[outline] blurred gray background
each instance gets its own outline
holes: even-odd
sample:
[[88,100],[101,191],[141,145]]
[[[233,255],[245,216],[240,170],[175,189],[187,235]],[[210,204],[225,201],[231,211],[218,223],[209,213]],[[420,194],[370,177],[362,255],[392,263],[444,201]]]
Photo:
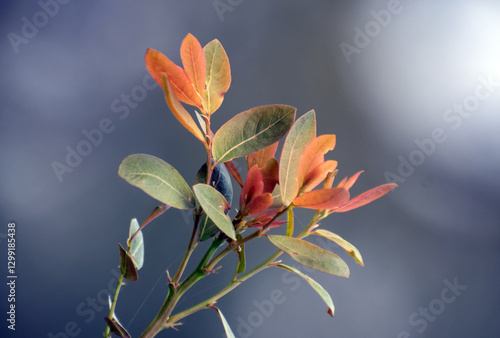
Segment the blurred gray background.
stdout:
[[[326,314],[326,306],[308,284],[277,269],[269,269],[246,283],[217,303],[238,337],[497,337],[500,330],[500,270],[500,183],[499,130],[500,84],[500,4],[496,1],[252,1],[248,0],[186,1],[96,1],[42,0],[38,2],[2,1],[0,28],[1,102],[0,133],[0,236],[2,281],[0,335],[11,337],[102,337],[108,289],[116,280],[119,242],[125,245],[130,218],[144,220],[158,203],[117,176],[118,163],[130,153],[154,154],[174,165],[190,183],[204,160],[204,148],[171,116],[160,88],[149,83],[143,57],[147,48],[157,49],[179,64],[180,41],[190,32],[204,45],[216,37],[224,45],[231,63],[233,82],[220,110],[213,117],[214,130],[235,114],[255,106],[278,103],[297,106],[299,116],[313,108],[317,111],[318,134],[336,133],[338,146],[328,156],[339,161],[339,178],[366,170],[351,191],[356,194],[395,179],[400,188],[370,205],[345,214],[331,215],[321,226],[337,233],[357,246],[365,258],[364,269],[337,247],[329,248],[343,257],[352,269],[349,280],[313,271],[309,274],[330,292],[337,309],[333,319]],[[118,301],[117,315],[135,338],[153,319],[166,294],[166,270],[175,271],[191,234],[190,215],[172,209],[145,229],[146,260],[137,283],[127,283]],[[16,332],[7,329],[7,223],[16,222],[17,245]],[[161,332],[160,337],[223,337],[224,331],[215,311],[206,310],[187,318],[178,331]],[[220,273],[204,280],[178,305],[182,310],[203,300],[229,282],[237,259],[230,255]],[[79,146],[86,155],[70,171],[57,175],[53,168],[54,161],[65,165],[68,151],[76,149],[87,133],[107,123],[110,132],[89,149]],[[247,246],[250,266],[274,251],[264,238]],[[310,213],[298,213],[297,227],[305,227]],[[281,294],[280,303],[268,307],[273,290]]]

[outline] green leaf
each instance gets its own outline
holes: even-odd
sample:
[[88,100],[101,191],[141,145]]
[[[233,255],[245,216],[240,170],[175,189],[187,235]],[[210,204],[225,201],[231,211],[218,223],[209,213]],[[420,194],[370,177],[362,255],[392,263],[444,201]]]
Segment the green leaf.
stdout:
[[118,174],[129,183],[141,189],[154,198],[168,205],[178,209],[187,209],[195,207],[193,192],[178,171],[169,164],[162,160],[154,156],[145,154],[135,154],[127,157],[122,161],[119,167]]
[[326,250],[303,240],[292,237],[277,235],[269,235],[268,237],[271,242],[280,249],[292,257],[296,261],[311,268],[327,273],[343,277],[349,277],[349,269],[346,263],[338,256]]
[[[238,263],[236,271],[236,275],[237,274],[244,272],[246,267],[245,247],[245,245],[244,243],[235,249],[235,250],[238,255]],[[242,239],[242,235],[238,234],[237,235],[238,240]]]
[[216,133],[213,142],[213,156],[216,162],[220,163],[232,160],[232,159],[249,155],[267,147],[280,140],[288,131],[291,127],[295,118],[296,108],[284,105],[267,105],[253,108],[237,115],[223,125]]
[[135,267],[135,264],[132,259],[124,248],[120,245],[119,244],[120,254],[120,269],[123,276],[127,279],[134,282],[138,280],[138,276],[137,271]]
[[231,73],[229,61],[226,53],[221,43],[216,39],[208,43],[203,49],[205,57],[206,72],[206,77],[205,81],[206,87],[203,96],[203,101],[206,110],[209,115],[216,111],[221,105],[224,99],[224,95],[230,87],[231,79]]
[[358,249],[353,245],[349,242],[344,239],[340,236],[327,230],[322,229],[318,229],[311,233],[312,234],[324,237],[336,243],[341,247],[347,251],[356,261],[356,262],[362,266],[364,266],[363,260],[361,255]]
[[[226,200],[231,206],[233,195],[233,191],[231,179],[228,171],[224,164],[218,164],[214,169],[212,173],[211,180],[212,186],[223,195]],[[219,229],[213,221],[204,213],[201,217],[200,226],[198,235],[200,240],[204,241],[216,235],[219,231]],[[205,162],[199,170],[195,179],[194,184],[205,183],[207,176],[207,167]],[[226,210],[226,214],[230,211]]]
[[204,211],[212,221],[216,224],[219,229],[229,237],[235,241],[236,237],[233,225],[229,218],[224,211],[229,208],[229,204],[221,193],[214,188],[206,184],[195,184],[193,188],[195,195]]
[[298,119],[293,126],[287,136],[282,150],[280,162],[279,183],[281,191],[281,199],[284,205],[288,206],[298,194],[300,186],[299,185],[300,183],[298,179],[299,173],[300,160],[304,151],[307,146],[316,136],[316,120],[314,110],[311,110]]
[[310,277],[306,275],[300,271],[290,266],[283,264],[276,264],[275,266],[288,270],[295,273],[305,279],[311,286],[321,297],[328,306],[328,314],[333,317],[335,309],[332,299],[328,292],[318,283]]
[[216,310],[223,324],[223,325],[227,338],[235,338],[234,334],[231,329],[229,325],[221,311],[216,307],[212,306],[212,308]]
[[136,218],[131,220],[129,231],[129,254],[132,258],[138,271],[142,268],[144,261],[144,244],[142,231],[139,231],[130,244],[130,238],[138,231],[140,227]]
[[290,208],[287,212],[287,230],[286,235],[289,236],[293,236],[294,226],[294,214],[292,208]]

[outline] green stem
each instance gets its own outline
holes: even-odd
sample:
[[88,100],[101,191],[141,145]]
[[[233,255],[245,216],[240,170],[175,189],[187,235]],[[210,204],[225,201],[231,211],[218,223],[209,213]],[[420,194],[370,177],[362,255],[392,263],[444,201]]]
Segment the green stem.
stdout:
[[200,263],[193,273],[189,276],[178,286],[170,283],[169,292],[162,307],[155,318],[148,327],[142,334],[140,337],[145,338],[154,337],[157,333],[166,328],[175,326],[169,319],[170,316],[173,310],[184,293],[198,281],[210,273],[206,268],[206,265],[216,251],[224,241],[224,240],[217,236],[214,240],[204,256],[200,262]]
[[190,257],[196,247],[199,228],[200,227],[201,217],[202,214],[197,214],[196,217],[195,222],[189,244],[185,254],[181,263],[178,269],[171,282],[176,286],[180,280],[189,260]]
[[[109,315],[109,319],[113,319],[118,296],[122,285],[123,285],[123,281],[124,277],[123,273],[122,273],[119,278],[115,290]],[[110,333],[110,328],[107,324],[104,334],[104,337],[108,337]]]

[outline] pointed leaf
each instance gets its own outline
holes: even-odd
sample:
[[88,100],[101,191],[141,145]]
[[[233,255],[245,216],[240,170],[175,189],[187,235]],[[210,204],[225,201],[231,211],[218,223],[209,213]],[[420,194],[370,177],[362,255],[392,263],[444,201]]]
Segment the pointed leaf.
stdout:
[[349,192],[344,188],[327,188],[313,191],[305,193],[297,197],[293,202],[295,206],[304,208],[320,210],[333,209],[344,205],[349,199]]
[[226,215],[225,210],[230,207],[223,195],[214,188],[205,184],[196,184],[193,188],[195,195],[204,211],[208,216],[217,226],[217,227],[229,237],[235,241],[236,237],[233,225],[228,216]]
[[203,49],[205,57],[206,71],[206,78],[205,80],[206,88],[203,94],[203,100],[206,111],[209,115],[216,111],[221,105],[224,99],[224,95],[229,89],[231,82],[231,73],[229,61],[226,53],[220,42],[216,39],[208,43]]
[[224,166],[225,165],[227,169],[240,186],[241,187],[243,187],[243,183],[240,172],[239,174],[239,171],[233,161],[232,160],[230,161],[224,162]]
[[[245,247],[245,245],[244,243],[235,249],[235,250],[238,255],[238,263],[236,271],[236,275],[237,274],[244,272],[246,267]],[[242,236],[239,234],[237,234],[238,241],[242,239]]]
[[[211,176],[212,186],[223,195],[226,200],[231,206],[233,195],[233,190],[231,180],[228,172],[224,165],[218,164],[214,169]],[[205,214],[203,214],[201,220],[199,231],[199,240],[204,241],[216,235],[219,231],[219,229],[213,221]],[[194,184],[205,183],[207,175],[207,167],[205,162],[199,170],[195,179]],[[226,214],[230,211],[226,210]]]
[[343,277],[349,277],[349,269],[346,263],[338,256],[326,250],[303,240],[292,237],[277,235],[269,235],[268,237],[271,242],[280,249],[292,257],[296,261],[306,266],[327,273]]
[[299,173],[299,185],[302,185],[302,183],[307,174],[316,167],[316,163],[312,163],[314,158],[318,155],[324,155],[329,151],[334,149],[336,141],[335,135],[320,135],[314,139],[308,144],[303,153],[300,162],[298,171]]
[[361,173],[363,173],[363,171],[360,171],[354,175],[350,178],[344,183],[343,187],[349,190],[354,184],[357,180]]
[[341,247],[355,259],[358,264],[364,266],[363,260],[361,255],[358,249],[353,245],[349,242],[344,239],[340,236],[327,230],[322,229],[318,229],[310,234],[321,236],[330,240],[336,243]]
[[[144,261],[144,244],[142,231],[139,231],[132,241],[129,245],[129,254],[132,258],[138,271],[142,268]],[[138,222],[136,218],[131,220],[129,231],[129,239],[139,230],[139,226]]]
[[234,158],[246,156],[269,146],[278,141],[288,132],[294,121],[296,109],[290,106],[282,105],[267,105],[253,108],[237,115],[223,125],[216,133],[213,142],[213,155],[216,162],[224,162],[232,160]]
[[181,55],[181,59],[185,70],[194,87],[199,94],[202,95],[204,91],[205,87],[205,81],[206,77],[205,75],[206,69],[204,52],[200,43],[193,35],[189,33],[182,42],[180,51]]
[[206,134],[206,122],[202,116],[195,110],[195,114],[197,118],[199,124],[202,132],[205,136]]
[[119,244],[120,254],[120,266],[121,274],[127,279],[134,282],[138,280],[138,276],[137,271],[135,264],[132,259],[124,248],[120,245]]
[[261,168],[265,167],[267,163],[270,159],[274,158],[275,153],[276,153],[279,142],[277,142],[267,147],[247,156],[247,167],[248,169],[254,165],[256,165],[260,168]]
[[281,192],[281,199],[284,205],[288,206],[298,194],[300,186],[298,179],[300,162],[303,152],[307,146],[316,136],[316,122],[314,109],[301,117],[294,124],[286,138],[282,151],[280,162],[279,181]]
[[326,179],[327,175],[335,170],[337,166],[337,161],[328,160],[330,161],[323,162],[307,174],[303,182],[301,190],[303,192],[307,192],[313,189],[320,183]]
[[216,310],[223,324],[223,325],[225,332],[227,338],[235,338],[234,334],[231,329],[229,325],[221,311],[216,307],[212,306],[212,308]]
[[186,103],[201,108],[202,104],[201,98],[195,89],[185,70],[178,66],[163,54],[153,49],[148,49],[145,56],[146,66],[152,77],[156,80],[159,85],[163,87],[162,73],[166,74],[169,82],[172,87],[174,95],[181,101]]
[[260,168],[262,176],[262,180],[264,183],[264,187],[263,192],[267,193],[272,193],[275,187],[279,180],[279,164],[275,158],[270,158],[264,167]]
[[119,167],[118,174],[129,183],[141,189],[154,198],[166,204],[178,209],[187,209],[195,207],[193,192],[180,174],[171,165],[160,159],[154,156],[145,154],[135,154],[127,157],[122,161]]
[[320,296],[327,305],[328,309],[327,313],[333,317],[335,309],[331,297],[327,291],[318,283],[310,277],[306,275],[300,271],[290,266],[283,264],[276,264],[275,266],[291,271],[305,279],[311,286]]
[[372,189],[350,200],[343,205],[336,208],[332,208],[334,212],[344,212],[352,210],[365,205],[383,196],[393,189],[397,187],[397,184],[391,183],[389,184],[385,184]]
[[294,226],[294,217],[293,208],[290,208],[287,212],[287,218],[288,222],[287,223],[287,227],[286,236],[293,236]]
[[206,145],[205,137],[196,124],[194,120],[190,114],[186,110],[182,105],[174,94],[172,88],[167,79],[165,73],[162,73],[162,85],[164,89],[165,96],[166,102],[173,114],[182,125],[196,137]]
[[245,210],[241,213],[251,216],[259,215],[271,207],[273,203],[273,198],[271,194],[272,193],[265,193],[261,195],[259,195],[254,198],[245,206]]
[[110,332],[115,334],[122,338],[131,338],[130,334],[127,331],[118,321],[116,318],[110,319],[109,317],[105,317],[106,324],[110,327]]

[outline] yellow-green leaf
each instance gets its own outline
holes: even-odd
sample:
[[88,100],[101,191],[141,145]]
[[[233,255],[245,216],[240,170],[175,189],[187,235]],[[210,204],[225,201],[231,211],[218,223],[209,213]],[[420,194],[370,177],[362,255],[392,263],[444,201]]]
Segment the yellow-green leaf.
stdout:
[[290,266],[283,264],[276,264],[275,266],[291,271],[305,279],[311,286],[321,297],[327,305],[328,309],[327,313],[333,317],[335,309],[331,297],[327,291],[318,283],[310,277],[306,275],[300,271]]
[[212,308],[216,310],[223,324],[223,325],[225,332],[227,338],[235,338],[234,334],[231,329],[227,321],[221,311],[216,307],[212,306]]
[[349,269],[346,263],[338,256],[328,251],[306,241],[292,237],[277,235],[269,235],[268,238],[275,246],[282,250],[290,256],[296,261],[311,268],[327,273],[343,277],[349,277]]
[[211,186],[199,183],[193,186],[194,193],[203,210],[219,229],[229,237],[234,240],[237,238],[231,221],[224,211],[230,207],[229,204],[221,193]]
[[139,188],[154,198],[163,203],[178,209],[187,209],[195,207],[193,192],[178,171],[166,162],[154,156],[145,154],[135,154],[127,157],[122,161],[119,167],[118,174],[130,184]]
[[321,236],[332,241],[336,243],[341,247],[355,259],[358,264],[364,266],[363,260],[361,255],[358,249],[353,245],[349,242],[344,239],[340,236],[327,230],[322,229],[318,229],[311,233],[315,235]]
[[214,160],[219,163],[230,161],[234,158],[242,157],[256,152],[267,147],[280,140],[288,131],[291,127],[295,118],[296,108],[285,105],[267,105],[253,108],[237,115],[223,125],[216,133],[213,142],[213,149],[212,149]]
[[209,115],[216,111],[222,104],[225,94],[229,88],[231,83],[231,71],[228,57],[221,43],[216,39],[208,43],[203,49],[205,57],[206,71],[205,70],[206,76],[205,82],[206,86],[203,96],[203,101],[206,111]]
[[311,110],[296,121],[286,138],[282,151],[280,162],[279,183],[281,191],[281,199],[284,205],[288,206],[298,194],[300,186],[299,177],[298,179],[300,162],[303,152],[307,146],[316,136],[316,122],[314,110]]

